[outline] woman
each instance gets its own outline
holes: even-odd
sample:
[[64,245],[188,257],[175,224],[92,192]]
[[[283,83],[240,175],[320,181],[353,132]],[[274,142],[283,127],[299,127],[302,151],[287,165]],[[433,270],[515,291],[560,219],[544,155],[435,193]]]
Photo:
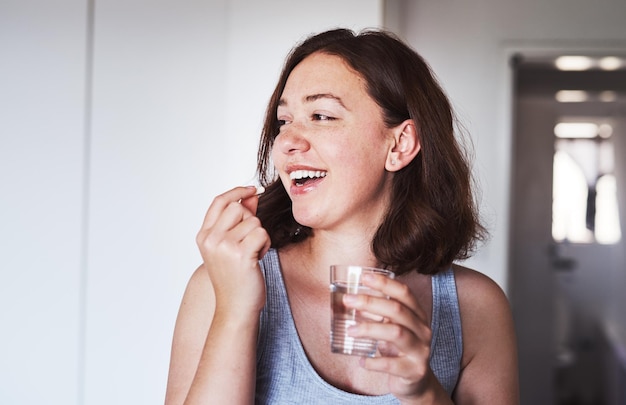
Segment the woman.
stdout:
[[[470,185],[470,169],[455,138],[450,104],[421,57],[389,33],[369,30],[358,35],[340,28],[313,36],[291,51],[268,107],[259,151],[258,174],[266,192],[258,198],[255,187],[237,187],[217,197],[210,206],[197,239],[204,262],[193,275],[186,290],[175,329],[166,404],[320,403],[409,404],[518,404],[515,338],[507,300],[495,283],[480,273],[451,263],[468,257],[485,232],[478,220]],[[330,353],[329,342],[330,309],[329,268],[333,264],[355,264],[392,269],[396,279],[373,278],[366,283],[390,299],[354,295],[346,297],[345,305],[385,317],[384,323],[363,323],[350,329],[350,335],[373,337],[383,342],[377,357],[363,358]]]

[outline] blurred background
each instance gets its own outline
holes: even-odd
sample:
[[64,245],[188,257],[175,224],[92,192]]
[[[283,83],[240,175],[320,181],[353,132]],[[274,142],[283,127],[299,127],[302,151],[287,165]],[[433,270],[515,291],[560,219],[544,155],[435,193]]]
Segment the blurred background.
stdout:
[[187,280],[201,260],[193,241],[211,199],[232,186],[254,183],[256,151],[264,110],[287,52],[298,41],[312,33],[339,26],[351,28],[384,27],[397,33],[427,59],[444,86],[473,142],[482,213],[493,237],[467,264],[492,277],[506,291],[512,303],[519,340],[522,404],[626,404],[626,269],[624,252],[626,127],[626,3],[621,0],[469,0],[461,1],[389,0],[0,0],[0,404],[80,405],[161,403],[164,397],[172,333],[176,315]]

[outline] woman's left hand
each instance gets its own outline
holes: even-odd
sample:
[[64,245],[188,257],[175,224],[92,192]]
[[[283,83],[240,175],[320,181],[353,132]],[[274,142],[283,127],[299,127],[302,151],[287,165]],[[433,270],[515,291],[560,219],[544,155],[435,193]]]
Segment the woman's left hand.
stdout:
[[361,359],[361,365],[366,369],[389,374],[389,391],[402,402],[437,403],[452,403],[449,397],[432,372],[429,363],[432,332],[426,314],[417,301],[408,286],[399,281],[381,276],[367,276],[363,281],[365,285],[380,292],[390,298],[371,296],[362,294],[347,296],[343,300],[346,306],[384,317],[384,322],[363,322],[349,329],[349,335],[356,337],[369,337],[379,340],[379,350],[382,356]]

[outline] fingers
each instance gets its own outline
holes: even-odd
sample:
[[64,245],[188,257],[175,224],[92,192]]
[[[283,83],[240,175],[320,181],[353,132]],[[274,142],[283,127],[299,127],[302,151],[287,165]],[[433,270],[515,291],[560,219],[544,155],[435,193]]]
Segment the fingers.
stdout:
[[363,283],[367,286],[379,292],[384,296],[389,298],[380,297],[362,294],[345,296],[347,300],[346,305],[359,310],[365,311],[379,315],[387,319],[391,322],[410,328],[417,324],[426,324],[427,320],[426,314],[415,298],[409,287],[397,280],[377,275],[368,275],[363,277]]
[[230,232],[230,239],[235,244],[239,244],[244,252],[259,252],[255,260],[259,260],[269,249],[270,245],[270,241],[266,231],[262,227],[259,219],[254,216],[250,216],[235,226]]
[[242,205],[252,214],[256,213],[256,203],[252,203],[250,200],[256,195],[256,189],[253,185],[249,187],[237,187],[226,192],[216,197],[210,206],[205,217],[202,228],[208,228],[212,227],[225,209],[230,205],[235,203],[240,204],[240,202],[246,201],[246,203]]
[[364,284],[380,292],[390,298],[371,296],[363,294],[345,296],[344,303],[349,307],[384,317],[385,322],[362,322],[348,330],[349,336],[373,338],[383,342],[380,350],[383,357],[370,358],[363,360],[363,366],[371,370],[385,372],[406,381],[415,381],[420,379],[428,369],[428,364],[432,334],[427,316],[407,286],[397,280],[376,276],[369,279],[364,279]]
[[269,250],[270,244],[269,236],[262,226],[259,220],[255,215],[258,203],[257,188],[252,186],[250,187],[237,187],[218,196],[214,200],[208,210],[201,228],[197,236],[196,240],[206,261],[205,254],[209,255],[213,252],[221,251],[234,257],[259,259]]
[[[256,218],[250,211],[237,202],[232,202],[227,205],[224,208],[217,219],[213,222],[211,226],[203,226],[203,230],[208,230],[217,235],[221,235],[228,231],[234,231],[233,236],[236,236],[239,232],[235,231],[237,226],[250,218]],[[259,227],[260,223],[258,223]]]
[[257,209],[258,203],[258,196],[263,193],[265,192],[265,188],[261,186],[257,187],[255,187],[255,193],[252,197],[244,198],[241,200],[241,204],[244,206],[254,214],[255,214]]
[[252,258],[254,258],[254,260],[258,260],[262,259],[269,249],[271,245],[270,239],[265,229],[259,226],[254,229],[242,243],[242,247],[248,251],[256,252],[256,256]]

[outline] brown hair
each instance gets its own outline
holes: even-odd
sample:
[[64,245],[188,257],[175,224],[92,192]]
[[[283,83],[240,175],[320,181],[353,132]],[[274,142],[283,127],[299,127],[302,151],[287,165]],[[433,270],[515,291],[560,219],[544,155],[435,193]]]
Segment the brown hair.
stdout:
[[267,190],[260,198],[257,214],[271,238],[273,247],[277,248],[304,240],[311,235],[312,230],[295,222],[291,210],[291,200],[274,171],[271,161],[271,150],[279,129],[276,113],[279,100],[291,71],[308,56],[317,52],[339,56],[366,80],[368,93],[381,108],[386,126],[391,128],[410,118],[415,122],[422,149],[413,161],[394,175],[390,208],[372,240],[372,250],[379,261],[399,274],[415,270],[424,274],[433,274],[449,266],[454,260],[469,258],[478,243],[486,237],[486,229],[480,224],[471,187],[472,183],[469,165],[463,150],[455,138],[454,121],[451,105],[425,61],[415,52],[392,34],[378,30],[369,30],[356,34],[349,30],[337,29],[312,36],[293,49],[287,59],[267,109],[258,155],[257,169],[260,182]]

